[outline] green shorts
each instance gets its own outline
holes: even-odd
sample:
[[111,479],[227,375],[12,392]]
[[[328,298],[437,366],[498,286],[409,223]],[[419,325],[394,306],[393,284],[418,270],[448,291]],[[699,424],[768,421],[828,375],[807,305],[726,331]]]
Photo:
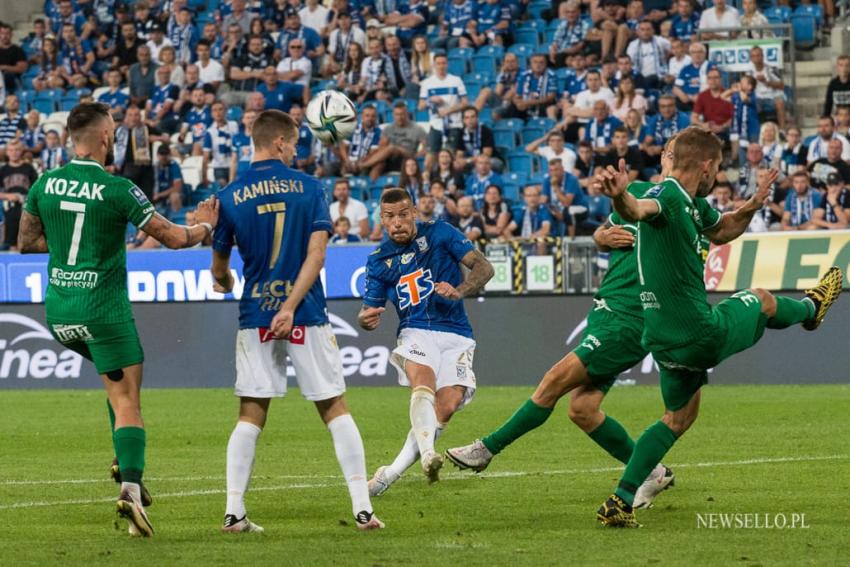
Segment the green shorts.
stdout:
[[653,353],[660,369],[660,382],[665,405],[668,410],[675,411],[685,406],[692,397],[708,380],[707,370],[716,366],[729,357],[755,345],[763,335],[768,317],[761,312],[761,300],[748,289],[736,293],[712,308],[712,324],[702,339],[678,348]]
[[644,359],[648,353],[641,345],[643,322],[641,318],[618,315],[604,307],[597,306],[588,314],[587,325],[580,343],[573,351],[585,366],[594,386],[606,394],[619,374],[633,367]]
[[67,348],[76,352],[88,360],[93,362],[99,374],[103,374],[142,363],[144,359],[143,351],[134,322],[130,320],[125,322],[106,324],[93,323],[89,324],[65,324],[54,321],[48,321],[48,327],[55,338]]

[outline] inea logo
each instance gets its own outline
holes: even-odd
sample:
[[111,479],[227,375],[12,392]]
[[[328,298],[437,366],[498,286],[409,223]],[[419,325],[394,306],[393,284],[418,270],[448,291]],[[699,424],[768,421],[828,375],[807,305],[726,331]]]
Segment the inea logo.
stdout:
[[79,378],[82,364],[82,357],[73,351],[63,349],[53,338],[48,329],[36,321],[26,316],[12,313],[0,313],[0,324],[7,323],[0,328],[0,379],[7,379],[12,377],[41,379],[50,378]]
[[434,286],[430,269],[423,269],[422,268],[401,277],[396,287],[396,291],[399,298],[399,309],[403,310],[411,306],[415,306],[419,304],[433,292]]

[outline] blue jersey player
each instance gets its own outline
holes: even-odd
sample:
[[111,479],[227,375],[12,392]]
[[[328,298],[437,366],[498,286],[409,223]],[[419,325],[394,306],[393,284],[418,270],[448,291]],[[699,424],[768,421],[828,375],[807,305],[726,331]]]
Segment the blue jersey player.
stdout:
[[323,265],[329,236],[332,230],[328,206],[318,180],[288,167],[295,155],[299,127],[292,118],[279,110],[268,110],[257,116],[252,128],[254,155],[250,168],[219,192],[221,219],[214,234],[212,271],[217,292],[230,292],[235,282],[229,267],[232,246],[237,242],[244,264],[244,287],[240,302],[239,328],[236,344],[236,395],[240,397],[240,416],[227,447],[227,503],[223,532],[257,532],[263,529],[248,520],[243,500],[250,478],[258,438],[265,423],[270,399],[286,395],[287,354],[291,359],[302,395],[315,403],[332,436],[336,454],[349,489],[357,527],[366,531],[384,526],[373,513],[367,487],[364,448],[357,426],[349,413],[343,395],[345,390],[340,353],[328,319],[324,293],[318,277]]
[[[381,195],[381,222],[388,236],[368,258],[364,302],[358,318],[359,324],[368,331],[377,328],[387,300],[395,305],[399,317],[398,344],[390,360],[399,372],[399,384],[411,386],[410,417],[411,429],[400,453],[392,464],[380,467],[369,482],[370,496],[382,495],[418,458],[430,483],[438,480],[444,458],[433,449],[436,438],[454,413],[470,400],[477,386],[472,368],[475,342],[462,302],[463,298],[480,290],[493,275],[493,268],[486,259],[460,231],[443,221],[416,223],[416,210],[406,190],[390,188]],[[460,264],[471,270],[464,281]]]

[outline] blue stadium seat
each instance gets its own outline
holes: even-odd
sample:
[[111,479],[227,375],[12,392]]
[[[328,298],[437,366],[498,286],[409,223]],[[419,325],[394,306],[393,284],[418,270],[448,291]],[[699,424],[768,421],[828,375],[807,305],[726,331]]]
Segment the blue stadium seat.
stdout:
[[542,16],[543,12],[547,10],[551,10],[552,6],[549,2],[534,2],[529,4],[527,8],[527,12],[531,18],[538,20],[542,20]]
[[561,21],[561,20],[556,18],[552,20],[547,24],[546,29],[549,30],[557,30],[560,25]]
[[817,27],[823,26],[824,20],[823,8],[818,4],[802,5],[801,3],[793,12],[793,16],[802,15],[811,15],[815,20]]
[[17,91],[18,98],[21,105],[23,109],[28,109],[30,104],[34,101],[37,95],[36,91],[29,89]]
[[448,53],[448,57],[458,57],[469,60],[475,53],[475,50],[472,48],[468,48],[459,47],[451,49]]
[[448,72],[455,75],[462,76],[466,74],[467,70],[467,59],[459,56],[448,56]]
[[546,131],[550,130],[555,127],[556,121],[550,118],[546,117],[539,117],[535,118],[531,118],[526,121],[526,126],[533,126],[541,128]]
[[497,125],[493,128],[494,142],[496,146],[507,148],[508,150],[512,150],[516,148],[518,144],[517,133],[516,129],[513,128],[501,127]]
[[378,116],[379,123],[383,123],[391,121],[392,117],[391,113],[392,109],[390,105],[386,101],[382,100],[375,100],[368,103],[376,108]]
[[520,194],[519,185],[515,183],[508,182],[504,182],[502,186],[502,195],[504,200],[515,202],[518,202],[520,198]]
[[523,172],[529,175],[531,175],[534,169],[534,163],[531,155],[523,151],[515,151],[510,153],[506,156],[508,171],[515,172]]
[[65,111],[69,112],[78,105],[79,99],[75,98],[73,99],[63,98],[59,103],[58,107],[60,111]]
[[427,122],[429,119],[429,113],[427,109],[417,110],[414,116],[416,122]]
[[372,183],[370,177],[361,176],[357,177],[352,177],[348,178],[349,183],[351,190],[351,195],[355,198],[361,201],[368,201],[370,197],[370,187],[372,187]]
[[764,14],[769,20],[775,18],[778,23],[787,23],[790,21],[791,13],[791,8],[788,6],[773,6],[764,10]]
[[533,126],[527,125],[522,129],[521,134],[521,140],[523,144],[528,144],[539,138],[543,137],[546,131],[541,127],[537,126]]
[[[787,22],[782,20],[781,18],[773,15],[769,16],[766,16],[769,24],[773,25],[777,25],[782,24]],[[786,35],[785,30],[779,29],[775,29],[777,30],[773,30],[774,35],[778,37],[785,37]]]
[[490,55],[494,57],[498,60],[501,60],[504,56],[505,50],[503,46],[497,45],[484,45],[478,49],[477,54],[482,55]]
[[464,76],[464,81],[468,80],[472,80],[477,81],[486,86],[494,86],[496,74],[492,73],[483,72],[475,71]]
[[519,130],[524,127],[524,120],[517,118],[510,118],[497,121],[493,126],[495,128],[504,127],[513,130]]
[[519,29],[514,32],[514,38],[516,43],[521,44],[525,44],[533,46],[535,48],[540,45],[540,33],[538,30],[530,29]]
[[485,124],[488,124],[492,122],[492,108],[485,106],[479,113],[479,121]]
[[545,21],[536,19],[530,19],[524,21],[520,23],[517,29],[531,29],[540,31],[545,30],[548,24]]
[[502,178],[507,182],[513,183],[519,186],[521,186],[528,182],[529,178],[528,173],[524,172],[517,171],[513,171],[502,174]]
[[373,183],[371,185],[372,188],[378,188],[378,195],[380,195],[380,191],[387,185],[397,186],[399,182],[399,175],[395,174],[388,174],[380,177]]
[[795,14],[791,16],[791,21],[794,39],[796,47],[805,49],[814,47],[817,43],[816,28],[816,22],[814,17],[808,14]]
[[480,93],[482,87],[481,83],[477,81],[464,79],[464,84],[466,88],[469,101],[474,101]]
[[226,115],[226,119],[239,122],[241,119],[243,114],[242,107],[235,105],[228,107]]
[[554,39],[558,29],[553,29],[549,28],[544,31],[544,44],[548,46],[549,45],[554,42]]
[[537,45],[532,45],[520,43],[516,43],[510,47],[508,51],[517,55],[520,64],[520,68],[524,70],[526,66],[527,59],[537,51]]
[[48,115],[56,111],[56,104],[53,99],[49,98],[42,98],[40,97],[35,99],[32,103],[31,108],[32,108],[43,114],[47,114]]
[[480,53],[473,56],[472,61],[472,68],[473,72],[489,73],[493,75],[498,74],[498,62],[495,56],[488,54],[480,54]]

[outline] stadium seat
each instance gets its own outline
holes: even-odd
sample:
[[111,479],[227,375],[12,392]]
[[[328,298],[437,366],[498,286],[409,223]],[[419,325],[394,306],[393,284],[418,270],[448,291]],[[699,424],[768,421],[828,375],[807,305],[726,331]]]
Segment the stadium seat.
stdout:
[[415,122],[429,122],[429,113],[427,109],[422,110],[417,110],[414,115]]
[[479,120],[481,123],[488,124],[492,122],[492,111],[490,107],[486,106],[480,110],[479,115]]
[[19,91],[17,92],[21,106],[24,111],[28,110],[31,104],[35,99],[37,95],[36,91],[28,89]]
[[531,118],[526,121],[526,126],[533,126],[541,128],[548,131],[555,127],[556,121],[550,118],[546,117],[538,117],[536,118]]
[[78,103],[80,99],[62,99],[59,104],[59,109],[63,111],[71,111]]
[[368,103],[375,107],[377,112],[378,116],[379,123],[384,123],[392,121],[392,106],[385,101],[381,100],[375,100]]
[[541,31],[547,28],[548,24],[546,21],[537,19],[528,19],[520,23],[517,29],[531,29]]
[[515,151],[507,154],[507,162],[508,170],[512,172],[523,172],[530,176],[533,172],[534,168],[534,163],[531,155],[523,151]]
[[501,127],[497,125],[493,128],[494,142],[496,146],[507,148],[509,150],[515,149],[518,144],[516,129],[505,127]]
[[819,28],[823,26],[824,21],[823,8],[818,4],[802,5],[801,3],[793,12],[793,16],[802,15],[811,15],[815,20],[816,26]]
[[464,76],[464,81],[468,80],[472,80],[480,82],[483,86],[493,86],[495,82],[495,78],[496,74],[492,73],[475,71]]
[[468,60],[475,54],[475,49],[467,47],[458,47],[451,49],[448,53],[448,57],[459,57]]
[[525,125],[523,120],[518,118],[511,118],[497,121],[493,126],[495,128],[504,127],[513,130],[521,130]]
[[46,118],[44,122],[55,122],[65,125],[67,121],[69,115],[69,111],[58,111],[49,114]]
[[535,29],[520,29],[514,32],[514,39],[519,44],[526,44],[534,47],[535,48],[539,46],[541,42],[540,39],[540,32]]
[[521,140],[523,144],[528,144],[539,138],[543,137],[546,131],[541,127],[537,126],[527,125],[521,131]]
[[797,48],[805,49],[814,47],[817,42],[815,18],[811,15],[807,14],[795,14],[791,16],[791,21],[793,32],[794,41]]
[[775,18],[778,23],[787,23],[790,21],[791,13],[791,8],[788,6],[773,6],[764,10],[764,15],[770,20]]
[[228,108],[226,115],[226,119],[231,121],[235,121],[239,122],[241,119],[243,114],[242,107],[237,105],[233,105]]
[[467,61],[465,58],[458,56],[448,56],[448,72],[458,76],[462,76],[466,74],[467,70]]
[[544,39],[544,45],[548,46],[554,42],[555,36],[557,32],[557,29],[552,29],[550,28],[543,31]]
[[52,99],[48,98],[36,98],[32,103],[31,107],[43,114],[50,114],[56,110],[56,104]]
[[519,184],[508,182],[504,182],[502,186],[502,193],[503,199],[509,201],[514,202],[518,202],[520,198]]
[[503,46],[497,45],[485,45],[478,48],[477,54],[482,55],[490,55],[494,57],[498,60],[501,60],[504,56],[505,50]]
[[529,178],[528,173],[519,171],[513,171],[502,174],[502,178],[507,182],[513,183],[519,186],[521,186],[528,182]]
[[42,124],[42,127],[45,132],[50,131],[55,131],[61,137],[63,136],[65,129],[65,122],[55,122],[47,121]]
[[492,55],[479,53],[473,56],[472,61],[472,68],[473,72],[488,73],[495,76],[498,72],[498,63],[496,57]]
[[[370,177],[360,176],[348,178],[349,184],[351,188],[351,193],[353,197],[361,201],[368,201],[370,196],[370,186],[372,185]],[[331,188],[331,194],[332,192],[332,186]]]
[[530,17],[537,20],[543,20],[543,12],[547,10],[551,10],[552,6],[549,2],[534,2],[529,4],[527,8],[527,12]]

